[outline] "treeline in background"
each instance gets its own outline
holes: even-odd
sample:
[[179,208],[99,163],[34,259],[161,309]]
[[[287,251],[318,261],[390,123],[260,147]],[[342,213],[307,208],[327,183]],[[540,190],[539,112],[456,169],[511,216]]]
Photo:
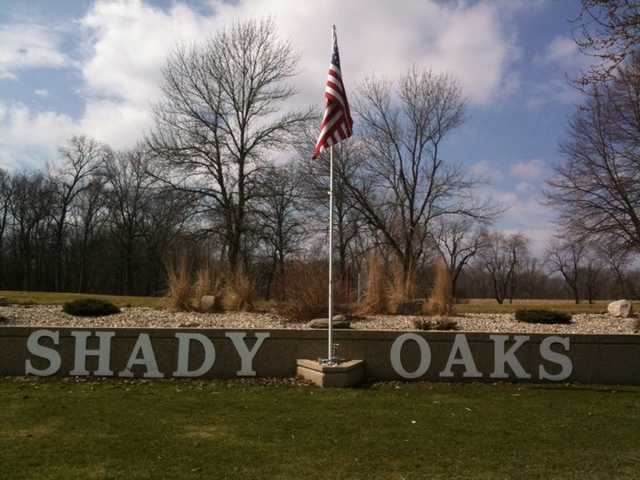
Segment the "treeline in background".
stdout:
[[[163,69],[163,100],[154,106],[154,126],[133,149],[119,152],[86,136],[71,137],[43,169],[0,171],[0,289],[84,292],[136,295],[163,295],[180,283],[200,293],[243,297],[236,305],[251,305],[251,298],[322,303],[326,300],[328,158],[309,160],[319,124],[319,111],[291,108],[296,56],[291,44],[279,38],[271,21],[237,23],[199,47],[176,47]],[[500,303],[517,298],[569,298],[577,301],[637,296],[639,272],[634,263],[640,242],[640,155],[638,142],[640,127],[640,61],[632,56],[611,71],[609,80],[584,84],[584,103],[577,109],[561,149],[564,159],[548,182],[545,198],[560,216],[558,234],[541,254],[533,254],[531,240],[521,233],[505,233],[493,227],[506,208],[482,193],[483,182],[441,152],[465,120],[465,99],[457,81],[450,76],[412,68],[395,84],[372,76],[349,94],[356,127],[355,136],[335,148],[334,220],[336,292],[341,302],[371,301],[372,291],[384,292],[386,310],[428,294],[434,281],[434,266],[445,271],[450,294],[456,298],[494,298]]]

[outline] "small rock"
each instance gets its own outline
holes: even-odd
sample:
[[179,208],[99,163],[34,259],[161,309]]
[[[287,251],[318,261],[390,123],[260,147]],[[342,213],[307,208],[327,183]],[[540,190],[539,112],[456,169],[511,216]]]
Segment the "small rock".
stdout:
[[199,304],[200,310],[203,312],[214,312],[220,310],[220,301],[219,297],[212,295],[206,295],[201,297]]
[[[350,322],[346,320],[345,316],[341,315],[337,315],[333,317],[332,327],[336,329],[351,329]],[[309,328],[320,329],[328,329],[328,318],[319,318],[310,321],[307,325]]]
[[3,297],[0,297],[0,306],[9,306],[10,304],[10,303],[7,298]]
[[612,302],[608,305],[608,313],[612,316],[619,318],[629,318],[631,315],[633,309],[631,301],[625,300],[620,300]]
[[3,324],[8,323],[9,319],[7,317],[0,315],[0,324]]

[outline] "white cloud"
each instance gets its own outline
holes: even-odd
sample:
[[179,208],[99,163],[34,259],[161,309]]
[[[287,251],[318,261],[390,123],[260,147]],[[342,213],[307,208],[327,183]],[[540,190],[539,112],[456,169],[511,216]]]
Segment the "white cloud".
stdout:
[[574,63],[581,55],[575,42],[571,37],[557,36],[549,44],[545,53],[545,59],[549,62]]
[[483,178],[491,174],[494,169],[489,162],[483,160],[472,164],[469,168],[470,172],[475,175]]
[[565,75],[554,78],[547,78],[543,83],[534,83],[527,86],[529,94],[526,98],[525,103],[525,107],[530,110],[539,110],[547,105],[557,103],[567,105],[574,105],[579,103],[583,97],[582,93],[572,85],[569,77]]
[[48,67],[55,68],[62,67],[68,64],[68,60],[61,50],[61,37],[59,33],[52,29],[36,24],[17,23],[19,24],[0,25],[0,79],[17,79],[17,72],[28,68],[39,67]]
[[69,116],[53,112],[34,112],[25,105],[21,103],[8,104],[0,102],[0,163],[17,168],[42,165],[46,161],[55,156],[57,148],[67,139],[78,131],[77,124]]
[[501,87],[510,81],[509,65],[519,53],[513,41],[505,32],[503,14],[498,5],[485,2],[470,4],[461,1],[444,3],[431,0],[409,0],[402,3],[402,9],[392,2],[326,0],[322,2],[292,2],[285,0],[241,0],[233,5],[216,0],[210,2],[218,14],[216,18],[223,25],[237,18],[272,16],[284,37],[290,38],[301,54],[300,77],[301,93],[312,102],[321,98],[322,86],[330,51],[330,25],[337,21],[344,76],[348,86],[352,87],[366,75],[376,72],[393,78],[406,71],[410,66],[429,67],[439,72],[445,71],[457,76],[466,94],[473,103],[485,104],[503,93]]
[[126,1],[97,2],[80,23],[88,30],[90,54],[82,66],[82,71],[86,84],[87,92],[91,95],[113,96],[125,101],[140,104],[146,104],[160,95],[159,87],[161,79],[161,70],[165,63],[167,56],[177,44],[194,42],[204,38],[211,33],[211,18],[202,16],[185,5],[176,4],[167,12],[146,4],[139,0]]
[[497,224],[503,230],[511,232],[518,232],[523,233],[530,237],[532,241],[532,247],[537,252],[543,251],[547,240],[552,234],[551,221],[553,218],[553,214],[552,210],[542,204],[537,196],[515,191],[495,191],[493,195],[496,200],[509,208]]
[[572,84],[571,79],[578,77],[581,71],[587,68],[593,60],[593,58],[583,54],[579,50],[573,38],[566,36],[556,36],[549,42],[544,51],[534,57],[534,63],[545,72],[544,81],[531,81],[526,86],[527,96],[524,105],[531,110],[537,110],[551,103],[570,104],[577,104],[581,99],[581,92]]
[[520,162],[519,162],[511,166],[511,174],[520,177],[532,179],[541,177],[546,170],[542,161],[538,159],[532,159]]
[[33,95],[40,97],[45,98],[49,96],[49,93],[47,89],[36,89],[33,91]]
[[535,191],[535,186],[528,182],[518,182],[515,186],[515,191],[519,193],[525,194],[529,194]]
[[[199,42],[238,19],[272,17],[282,37],[290,40],[300,55],[299,75],[295,81],[300,93],[295,101],[297,105],[319,104],[330,51],[330,25],[337,18],[342,20],[337,26],[347,87],[351,89],[368,74],[377,73],[394,78],[414,64],[452,73],[460,80],[465,94],[473,103],[484,104],[518,84],[508,67],[518,51],[504,32],[498,7],[485,3],[468,6],[463,2],[445,5],[434,1],[409,1],[400,9],[390,3],[373,3],[361,0],[346,3],[336,0],[292,3],[286,0],[242,0],[234,4],[217,1],[210,2],[214,15],[206,16],[178,3],[166,12],[139,0],[97,3],[80,23],[89,31],[90,53],[82,67],[86,88],[88,116],[99,109],[107,120],[106,125],[88,118],[85,123],[93,129],[89,134],[105,139],[130,137],[134,126],[140,134],[151,125],[151,115],[143,115],[160,96],[161,70],[168,54],[178,44]],[[113,130],[117,128],[109,119],[112,115],[123,120],[121,137]],[[126,110],[135,113],[134,118],[125,119],[121,116]],[[104,96],[112,100],[112,113],[104,102]]]
[[[118,148],[130,147],[152,126],[151,107],[160,97],[161,71],[167,56],[177,44],[200,42],[238,19],[272,17],[282,38],[289,39],[300,54],[299,74],[295,81],[300,93],[295,100],[296,105],[320,104],[330,52],[330,25],[337,20],[345,82],[350,92],[366,76],[375,73],[395,79],[413,65],[455,75],[461,83],[464,93],[474,105],[484,105],[518,88],[518,78],[509,68],[520,52],[514,41],[504,30],[509,18],[523,4],[517,2],[506,8],[498,2],[442,2],[435,0],[406,0],[401,8],[389,2],[326,0],[322,2],[292,2],[288,0],[239,0],[235,2],[210,1],[211,13],[207,15],[182,3],[174,3],[169,9],[161,9],[153,3],[140,0],[114,0],[97,2],[77,24],[84,32],[83,58],[71,63],[59,50],[60,38],[53,32],[37,26],[21,27],[30,33],[26,36],[9,27],[3,27],[11,48],[0,57],[0,76],[12,75],[17,69],[29,66],[55,66],[72,65],[80,70],[84,83],[80,91],[86,106],[81,116],[74,120],[55,112],[31,113],[23,104],[10,107],[12,113],[0,120],[0,127],[29,136],[32,130],[23,124],[64,118],[60,125],[53,125],[53,132],[84,133]],[[44,152],[59,144],[58,133],[42,137]],[[22,115],[22,125],[15,124],[18,113]],[[28,137],[25,142],[30,145],[36,140]]]
[[78,124],[78,129],[116,149],[123,149],[131,147],[141,140],[146,128],[151,125],[151,114],[149,109],[140,108],[136,103],[117,101],[93,99],[87,103],[85,114]]
[[507,228],[500,229],[506,234],[522,234],[531,240],[530,247],[533,254],[539,257],[543,256],[550,241],[554,236],[556,232],[551,228],[530,228],[511,229]]

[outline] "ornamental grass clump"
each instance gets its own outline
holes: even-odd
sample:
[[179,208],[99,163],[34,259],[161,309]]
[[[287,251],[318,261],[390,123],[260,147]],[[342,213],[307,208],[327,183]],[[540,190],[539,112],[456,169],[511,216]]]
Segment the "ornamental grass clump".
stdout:
[[553,324],[567,324],[571,323],[572,318],[569,313],[540,309],[520,309],[515,312],[515,319],[520,322],[530,323]]
[[186,256],[183,255],[178,258],[178,260],[167,263],[167,280],[168,286],[167,293],[167,297],[169,301],[169,308],[174,311],[189,311],[193,309],[192,298],[193,287],[192,287],[189,263]]
[[214,265],[207,264],[198,269],[196,273],[196,280],[193,286],[193,304],[196,305],[198,310],[202,312],[219,312],[223,310],[222,302],[223,292],[223,285],[221,269],[215,267]]
[[449,271],[444,261],[440,260],[436,262],[434,269],[434,285],[430,294],[427,300],[424,304],[424,313],[432,315],[449,316],[454,314],[454,301],[451,289],[451,279]]
[[417,314],[423,304],[417,303],[418,309],[416,312],[414,299],[416,291],[416,275],[415,268],[411,265],[405,268],[396,260],[392,265],[390,271],[390,285],[388,289],[388,307],[389,313],[396,314]]
[[93,298],[86,298],[82,299],[79,299],[68,302],[63,305],[63,311],[69,315],[83,317],[94,317],[111,315],[120,313],[120,309],[115,305],[110,302]]
[[386,313],[388,309],[388,296],[386,280],[386,273],[384,264],[381,258],[380,253],[376,251],[372,251],[369,255],[367,263],[367,279],[366,290],[362,300],[358,308],[358,314],[366,315]]
[[309,262],[295,261],[288,264],[285,268],[283,282],[285,297],[284,301],[276,303],[276,313],[291,322],[304,322],[321,317],[327,317],[328,289],[328,271],[324,262]]
[[223,296],[223,305],[225,310],[230,311],[249,311],[253,310],[255,293],[253,285],[250,279],[241,269],[231,274],[225,286]]

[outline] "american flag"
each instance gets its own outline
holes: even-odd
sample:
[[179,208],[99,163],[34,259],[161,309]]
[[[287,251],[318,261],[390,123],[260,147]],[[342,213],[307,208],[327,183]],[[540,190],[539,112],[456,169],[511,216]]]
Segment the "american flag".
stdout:
[[325,101],[325,110],[321,126],[321,131],[313,152],[312,158],[317,158],[321,151],[351,136],[353,123],[342,78],[335,26],[333,26],[333,51],[324,93]]

